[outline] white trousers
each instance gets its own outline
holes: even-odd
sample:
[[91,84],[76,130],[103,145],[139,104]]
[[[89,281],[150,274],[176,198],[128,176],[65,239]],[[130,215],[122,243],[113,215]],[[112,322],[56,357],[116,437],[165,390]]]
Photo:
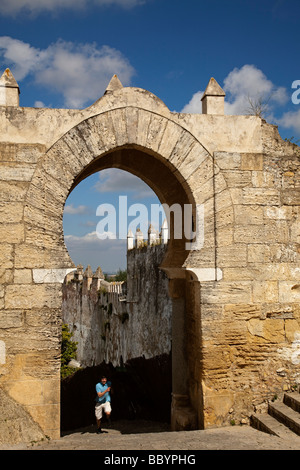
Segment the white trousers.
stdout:
[[109,401],[106,402],[102,404],[98,403],[97,403],[95,407],[95,415],[98,420],[100,420],[101,419],[103,415],[103,411],[106,413],[110,413],[111,411],[111,405]]

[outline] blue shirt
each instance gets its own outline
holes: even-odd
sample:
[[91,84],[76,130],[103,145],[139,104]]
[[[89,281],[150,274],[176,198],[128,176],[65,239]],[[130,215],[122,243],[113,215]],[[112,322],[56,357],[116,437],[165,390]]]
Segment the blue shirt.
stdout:
[[[100,391],[100,393],[104,392],[107,388],[111,386],[111,382],[107,382],[104,385],[101,383],[96,384],[96,389],[97,395]],[[102,404],[106,402],[107,401],[111,401],[110,393],[108,391],[107,393],[102,396],[103,397],[98,397],[98,394],[96,400],[97,402]]]

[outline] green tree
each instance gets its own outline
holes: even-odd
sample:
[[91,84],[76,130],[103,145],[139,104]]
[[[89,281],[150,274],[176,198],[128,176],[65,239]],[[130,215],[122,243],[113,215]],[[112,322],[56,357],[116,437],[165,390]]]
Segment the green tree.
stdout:
[[128,271],[124,270],[119,269],[116,275],[114,280],[117,281],[126,281],[127,279],[127,272]]
[[73,368],[68,367],[68,363],[69,363],[71,359],[75,359],[77,352],[77,345],[78,343],[71,340],[73,333],[70,332],[67,324],[62,324],[62,331],[61,354],[61,377],[63,378],[69,375],[74,372]]

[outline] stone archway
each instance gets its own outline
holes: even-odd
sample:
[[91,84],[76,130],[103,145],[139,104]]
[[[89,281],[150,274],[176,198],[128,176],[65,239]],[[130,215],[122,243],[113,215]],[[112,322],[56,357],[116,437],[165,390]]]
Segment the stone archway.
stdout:
[[[118,109],[94,116],[82,122],[73,128],[54,144],[39,161],[26,197],[26,205],[24,215],[27,236],[26,240],[30,242],[30,232],[34,226],[36,239],[45,249],[44,256],[51,248],[61,250],[60,266],[68,268],[72,264],[62,242],[62,214],[65,201],[72,188],[88,175],[100,169],[111,167],[119,167],[131,172],[145,181],[156,193],[161,201],[171,205],[181,199],[183,204],[203,205],[210,218],[205,228],[204,246],[206,255],[201,262],[198,255],[195,266],[199,269],[215,269],[214,224],[214,185],[215,167],[212,157],[196,138],[188,131],[169,119],[152,112],[132,107]],[[50,246],[42,241],[47,231],[53,241]],[[182,267],[187,255],[181,253],[181,263],[177,261],[177,267]],[[186,266],[193,268],[192,256],[186,262]],[[134,160],[138,152],[144,157]],[[124,159],[125,150],[129,158]],[[157,162],[155,167],[151,166],[153,161]],[[42,267],[46,261],[41,258]],[[164,178],[168,172],[169,180]],[[182,246],[186,242],[178,241]],[[34,211],[35,219],[31,218]]]
[[212,78],[202,98],[202,115],[173,113],[153,94],[140,88],[126,88],[114,77],[103,96],[90,107],[83,110],[39,109],[18,107],[18,86],[0,107],[1,139],[0,210],[2,215],[0,248],[2,260],[0,275],[0,376],[1,394],[31,417],[28,421],[51,438],[60,437],[60,384],[61,284],[67,272],[75,268],[64,244],[62,221],[64,204],[73,186],[90,173],[100,168],[114,166],[126,169],[139,176],[154,189],[160,199],[170,204],[180,196],[180,202],[192,204],[195,220],[198,206],[204,210],[204,244],[196,250],[186,247],[183,240],[172,240],[162,266],[168,276],[170,292],[174,303],[174,362],[185,375],[178,375],[173,382],[173,405],[174,429],[189,416],[204,428],[227,425],[231,420],[248,423],[252,412],[264,410],[268,399],[299,383],[299,294],[299,147],[282,140],[276,128],[256,116],[224,116],[224,92]]
[[[173,428],[188,427],[196,427],[202,411],[198,406],[199,385],[191,408],[191,397],[189,391],[189,382],[198,383],[197,378],[190,375],[186,330],[186,278],[190,271],[194,272],[195,266],[197,280],[214,280],[216,275],[214,216],[214,191],[213,182],[215,170],[212,157],[192,134],[171,120],[154,112],[134,107],[126,107],[105,112],[91,117],[83,121],[62,136],[45,154],[39,161],[27,194],[24,218],[26,235],[24,249],[35,252],[35,267],[33,271],[33,278],[38,287],[44,288],[50,297],[43,306],[59,309],[60,284],[66,272],[74,268],[64,243],[63,236],[62,219],[64,204],[70,191],[83,179],[96,171],[111,167],[116,167],[129,171],[142,179],[154,190],[161,201],[169,205],[180,204],[183,209],[185,204],[190,204],[195,214],[197,204],[201,204],[209,215],[205,220],[205,236],[203,249],[194,251],[187,249],[187,240],[183,237],[179,239],[172,238],[172,226],[170,231],[171,235],[167,253],[162,266],[169,278],[170,286],[170,294],[173,299],[173,360],[174,364],[172,418]],[[194,308],[201,308],[198,303],[189,304],[190,319],[195,315]],[[189,422],[182,425],[182,416],[187,417]],[[52,307],[52,294],[56,301]],[[196,344],[201,338],[194,338]]]

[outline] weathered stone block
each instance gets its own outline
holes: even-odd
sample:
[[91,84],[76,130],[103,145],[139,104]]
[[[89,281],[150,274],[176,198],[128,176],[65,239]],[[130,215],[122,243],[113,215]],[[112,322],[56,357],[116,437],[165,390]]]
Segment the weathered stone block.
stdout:
[[226,281],[253,280],[258,278],[261,274],[263,267],[256,266],[254,267],[248,266],[250,267],[241,267],[237,265],[236,267],[226,267],[222,268],[223,278]]
[[251,288],[251,282],[248,281],[232,282],[219,281],[218,283],[212,283],[208,282],[202,287],[201,292],[201,298],[203,303],[222,304],[243,303],[249,303],[252,301]]
[[290,236],[291,242],[293,242],[299,244],[300,244],[300,218],[297,219],[299,220],[297,220],[291,224],[290,229]]
[[184,161],[187,156],[192,150],[195,145],[195,141],[192,135],[183,132],[181,137],[176,143],[169,158],[170,162],[174,165],[175,168],[179,167],[182,162]]
[[224,319],[228,321],[232,321],[232,319],[241,321],[245,320],[249,320],[253,318],[260,318],[261,314],[261,306],[252,303],[248,304],[230,304],[224,306]]
[[263,154],[252,154],[248,153],[250,154],[242,154],[241,157],[241,169],[244,170],[262,170],[263,168]]
[[279,281],[279,301],[284,303],[293,302],[299,303],[300,301],[300,279],[299,277],[299,282],[291,281]]
[[194,192],[208,181],[212,179],[213,177],[213,167],[211,159],[207,157],[199,166],[196,171],[191,174],[187,180],[187,183],[190,189]]
[[25,410],[23,406],[18,403],[10,397],[6,391],[0,388],[0,426],[1,444],[5,444],[12,445],[27,442],[39,441],[46,438],[38,424],[33,420],[29,413]]
[[285,220],[289,220],[293,219],[294,216],[295,218],[294,208],[290,206],[284,206],[276,207],[271,206],[271,207],[263,207],[264,217],[268,219]]
[[24,208],[22,203],[16,203],[6,202],[4,203],[0,203],[0,219],[2,222],[9,223],[17,223],[21,221],[23,217]]
[[45,434],[48,438],[53,439],[60,439],[60,404],[58,403],[56,404],[47,404],[45,407],[45,404],[28,406],[26,407],[35,421],[35,422],[39,423]]
[[130,107],[131,108],[126,107],[128,108],[125,108],[126,120],[126,125],[128,142],[129,144],[136,143],[137,139],[137,132],[138,114],[138,110],[139,109]]
[[114,113],[111,113],[112,121],[116,138],[116,142],[118,146],[126,145],[128,141],[126,123],[126,113],[125,108],[123,108]]
[[151,116],[151,118],[149,124],[147,135],[146,146],[147,148],[151,148],[157,152],[162,139],[167,123],[167,119],[154,115],[156,116]]
[[255,281],[254,279],[253,286],[253,301],[254,303],[258,301],[259,303],[264,302],[269,302],[271,303],[278,302],[278,281]]
[[258,263],[260,264],[265,262],[265,246],[264,244],[260,244],[250,245],[249,243],[248,248],[248,262],[251,263]]
[[34,283],[38,284],[43,283],[55,283],[62,284],[67,274],[68,273],[73,271],[73,269],[33,269],[32,276],[33,274],[33,279]]
[[18,165],[13,166],[9,166],[2,164],[0,167],[1,180],[6,181],[19,181],[23,182],[24,181],[26,182],[31,180],[35,167],[31,166],[16,166]]
[[13,245],[6,243],[0,243],[0,247],[1,267],[4,268],[12,268],[13,266]]
[[241,165],[241,155],[238,153],[216,152],[214,154],[216,166],[217,165],[220,169],[225,170],[233,170],[240,169]]
[[45,145],[33,144],[20,143],[22,144],[8,143],[0,143],[0,162],[10,162],[29,163],[33,164],[36,163],[41,155],[45,150]]
[[216,238],[217,246],[220,247],[233,245],[234,242],[233,237],[234,232],[233,231],[233,226],[224,226],[222,227],[218,227]]
[[204,392],[204,416],[205,428],[212,428],[210,427],[229,425],[230,418],[229,417],[229,413],[234,405],[235,400],[234,396],[234,392],[225,389],[216,391],[205,387]]
[[251,185],[251,182],[252,176],[250,171],[234,170],[228,170],[223,172],[226,182],[229,188],[232,187],[242,187]]
[[20,243],[24,240],[25,236],[24,231],[24,225],[20,223],[18,224],[0,224],[0,240],[8,241],[12,243]]
[[194,143],[186,154],[184,159],[182,159],[178,166],[178,169],[185,179],[188,179],[191,174],[198,169],[207,156],[207,153],[203,147],[198,143]]
[[287,340],[290,342],[292,348],[296,354],[294,359],[298,358],[297,362],[300,363],[300,350],[299,346],[300,330],[300,323],[298,318],[298,320],[294,319],[289,319],[285,320],[285,331]]
[[[26,205],[26,210],[24,210],[24,218],[26,222],[31,222],[30,215],[30,211],[36,209],[44,211],[51,216],[62,216],[63,210],[61,206],[61,202],[56,197],[55,193],[50,193],[52,194],[47,195],[47,199],[45,201],[45,190],[41,184],[38,187],[33,185],[32,184],[28,192],[26,201],[28,206],[28,211]],[[27,220],[27,214],[29,214],[29,218]]]
[[5,284],[12,283],[13,281],[13,270],[11,269],[6,269],[0,268],[0,282],[1,284]]
[[297,189],[286,189],[281,191],[281,203],[284,205],[300,205],[300,190],[299,188]]
[[19,328],[24,325],[24,321],[23,312],[19,310],[2,310],[0,313],[0,328]]
[[32,271],[29,269],[15,269],[14,272],[14,283],[17,284],[31,284],[32,282]]
[[287,243],[289,237],[288,228],[287,224],[283,221],[277,221],[275,222],[271,222],[267,225],[236,225],[234,229],[234,241],[237,243],[243,243],[247,244],[256,243],[260,243],[265,244],[266,242],[270,243],[274,242],[283,243]]
[[28,183],[20,182],[15,182],[1,181],[0,179],[0,187],[1,201],[5,202],[18,201],[24,201],[25,195],[28,188]]
[[39,247],[32,245],[21,244],[21,245],[16,246],[15,251],[15,268],[20,269],[27,268],[44,267],[45,263],[45,251]]
[[263,221],[263,207],[255,205],[256,206],[240,205],[235,205],[234,207],[234,211],[235,223],[238,225],[256,224],[260,225]]
[[267,319],[263,320],[257,319],[250,319],[247,325],[249,333],[249,341],[261,341],[263,340],[272,343],[282,344],[285,340],[284,325],[284,320],[280,319],[277,320],[273,319]]
[[61,290],[60,286],[50,285],[29,285],[10,285],[6,287],[5,294],[5,309],[27,309],[43,307],[55,308],[60,306],[61,298]]
[[246,187],[242,189],[242,204],[249,204],[253,205],[257,204],[262,205],[280,205],[280,194],[278,190],[273,188],[256,188]]
[[[62,218],[60,213],[56,214],[48,213],[44,210],[40,210],[28,204],[24,210],[24,216],[28,224],[30,223],[31,226],[36,226],[45,230],[45,229],[50,232],[57,233],[61,232]],[[29,235],[26,240],[29,241]]]
[[273,188],[275,185],[275,178],[273,173],[269,173],[268,171],[252,171],[252,183],[253,187],[262,188]]
[[42,382],[36,379],[32,379],[28,378],[24,378],[21,382],[21,387],[19,382],[12,382],[9,387],[9,392],[11,397],[15,399],[18,402],[24,405],[33,405],[40,404],[42,400]]
[[217,254],[218,266],[222,268],[225,267],[230,267],[237,266],[239,267],[246,266],[247,262],[247,249],[246,245],[240,244],[235,244],[237,245],[219,247],[217,250]]

